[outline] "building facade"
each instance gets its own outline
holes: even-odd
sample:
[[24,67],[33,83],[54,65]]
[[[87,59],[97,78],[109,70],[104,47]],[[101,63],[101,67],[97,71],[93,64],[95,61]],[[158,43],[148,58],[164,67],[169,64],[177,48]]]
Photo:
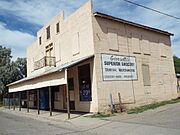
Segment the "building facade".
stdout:
[[156,101],[175,98],[177,97],[176,82],[177,84],[171,48],[171,43],[170,39],[171,33],[142,25],[104,14],[103,13],[93,12],[91,0],[89,1],[68,17],[64,19],[64,12],[62,12],[41,29],[37,33],[37,40],[27,48],[27,77],[23,79],[8,85],[10,93],[29,93],[25,97],[28,107],[34,108],[58,110],[67,110],[69,107],[71,111],[94,112],[101,112],[108,111],[111,103],[115,104],[119,102],[118,92],[120,93],[122,102],[124,104],[128,107],[146,104]]

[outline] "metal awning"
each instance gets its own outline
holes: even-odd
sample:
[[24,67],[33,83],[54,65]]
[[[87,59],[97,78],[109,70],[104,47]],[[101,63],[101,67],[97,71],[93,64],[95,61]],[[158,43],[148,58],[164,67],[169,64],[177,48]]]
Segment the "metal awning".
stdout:
[[34,89],[41,88],[49,86],[55,86],[60,85],[67,84],[67,73],[65,72],[67,68],[71,67],[89,59],[94,57],[94,55],[90,55],[76,60],[71,61],[57,67],[51,68],[53,69],[48,70],[43,73],[37,75],[31,76],[25,78],[7,85],[9,87],[9,91],[10,93],[13,92],[24,91]]

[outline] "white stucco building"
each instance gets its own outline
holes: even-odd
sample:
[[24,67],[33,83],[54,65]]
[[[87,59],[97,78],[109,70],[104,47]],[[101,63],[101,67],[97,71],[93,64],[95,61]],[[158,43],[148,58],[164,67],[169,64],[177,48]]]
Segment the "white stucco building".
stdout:
[[56,110],[66,110],[68,101],[72,111],[93,112],[103,112],[109,110],[110,98],[110,94],[112,97],[113,103],[118,103],[118,93],[120,93],[122,101],[127,107],[136,106],[153,102],[177,97],[176,83],[176,79],[171,48],[171,42],[170,38],[173,34],[165,31],[149,27],[97,12],[93,12],[91,0],[89,1],[68,17],[64,19],[64,12],[62,12],[52,19],[50,22],[37,32],[37,38],[35,42],[27,48],[27,77],[23,79],[8,85],[10,93],[27,93],[27,107]]

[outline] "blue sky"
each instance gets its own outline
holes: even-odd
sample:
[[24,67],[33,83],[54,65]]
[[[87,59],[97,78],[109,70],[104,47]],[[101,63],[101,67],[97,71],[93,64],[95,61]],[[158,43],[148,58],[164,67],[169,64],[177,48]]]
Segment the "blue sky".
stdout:
[[[26,47],[28,46],[36,40],[36,32],[45,24],[61,11],[64,10],[65,12],[65,16],[68,16],[88,0],[0,0],[0,44],[11,48],[14,61],[18,57],[26,57]],[[136,6],[125,2],[122,0],[93,0],[94,11],[98,11],[124,19],[152,27],[153,27],[174,33],[174,35],[172,38],[173,52],[176,56],[180,57],[180,20],[173,19],[157,13]],[[179,11],[180,1],[178,0],[131,0],[132,2],[136,2],[144,5],[161,11],[175,16],[180,17],[180,9]]]

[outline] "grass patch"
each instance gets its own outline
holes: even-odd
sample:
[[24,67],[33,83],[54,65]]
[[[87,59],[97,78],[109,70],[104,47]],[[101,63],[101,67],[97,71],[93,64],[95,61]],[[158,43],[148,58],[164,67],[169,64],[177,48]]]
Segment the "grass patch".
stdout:
[[95,118],[104,118],[114,116],[114,114],[109,114],[101,113],[97,113],[92,115],[86,116],[84,117]]
[[162,106],[169,104],[172,104],[180,102],[180,98],[176,98],[176,99],[169,100],[158,102],[153,103],[151,104],[145,105],[138,107],[136,107],[127,111],[128,114],[134,114],[141,113],[150,109],[154,109],[159,107]]

